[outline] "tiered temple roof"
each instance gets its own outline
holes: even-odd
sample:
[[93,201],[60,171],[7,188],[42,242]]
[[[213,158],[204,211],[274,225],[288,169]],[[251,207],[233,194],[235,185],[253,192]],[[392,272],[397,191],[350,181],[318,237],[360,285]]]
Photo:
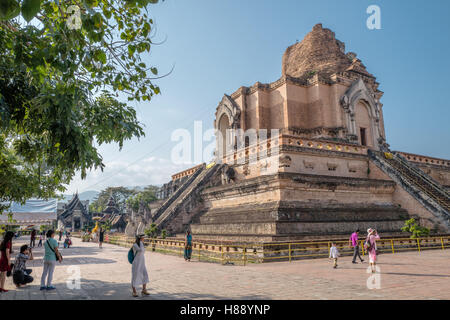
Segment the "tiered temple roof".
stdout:
[[71,201],[65,206],[64,211],[60,214],[59,215],[60,218],[65,219],[72,215],[74,210],[78,208],[79,208],[82,213],[84,217],[89,217],[89,213],[86,207],[79,198],[78,193],[76,193],[73,197]]
[[104,214],[115,214],[119,213],[119,210],[116,205],[114,198],[111,196],[108,202],[107,206],[103,211]]

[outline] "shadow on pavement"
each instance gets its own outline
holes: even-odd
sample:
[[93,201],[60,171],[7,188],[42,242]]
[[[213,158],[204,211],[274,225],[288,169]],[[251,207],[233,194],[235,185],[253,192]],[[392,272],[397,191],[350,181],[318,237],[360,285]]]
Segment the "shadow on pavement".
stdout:
[[[144,300],[148,299],[165,300],[194,300],[198,299],[215,300],[229,300],[231,297],[209,294],[182,292],[174,292],[176,293],[162,291],[158,291],[152,287],[151,282],[149,283],[147,288],[151,295],[142,298],[140,293],[142,288],[137,288],[137,292],[139,293],[140,297],[135,298],[131,296],[132,291],[130,283],[123,283],[119,284],[97,280],[82,280],[81,287],[89,296],[93,296],[97,299],[106,300],[127,299],[132,300]],[[233,299],[252,300],[264,300],[271,299],[270,297],[261,295],[244,295],[233,297]]]
[[446,275],[432,274],[420,274],[404,273],[386,272],[382,272],[382,274],[396,275],[403,276],[413,276],[430,277],[439,277],[450,278],[450,275]]
[[[141,293],[142,288],[137,288],[139,297],[132,297],[132,290],[129,283],[116,283],[97,280],[85,280],[81,279],[80,289],[69,289],[65,283],[55,283],[56,290],[50,291],[40,291],[38,282],[23,288],[13,290],[7,293],[11,295],[20,291],[27,291],[27,299],[38,300],[195,300],[199,299],[206,300],[229,300],[231,297],[209,294],[183,292],[173,292],[158,291],[152,288],[150,283],[147,289],[151,294],[148,296],[142,296]],[[268,296],[260,295],[242,295],[234,297],[232,299],[251,300],[265,300],[272,299]],[[24,300],[19,296],[10,297],[16,300]]]

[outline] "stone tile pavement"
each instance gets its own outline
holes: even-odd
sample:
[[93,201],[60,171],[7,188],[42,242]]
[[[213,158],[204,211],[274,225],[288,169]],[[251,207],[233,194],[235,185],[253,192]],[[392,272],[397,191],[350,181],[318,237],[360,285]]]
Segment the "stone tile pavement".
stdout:
[[[42,270],[42,248],[34,248],[35,260],[28,262],[28,267],[32,268],[35,279],[31,285],[16,290],[11,278],[7,279],[6,289],[10,292],[0,294],[0,300],[13,300],[48,299],[52,300],[71,299],[83,300],[102,299],[245,299],[291,299],[295,300],[344,299],[450,299],[450,250],[433,250],[379,255],[379,263],[380,273],[376,275],[380,285],[380,289],[367,289],[367,279],[372,275],[365,272],[369,264],[351,264],[351,257],[340,258],[338,269],[332,269],[332,263],[327,259],[322,259],[287,262],[277,262],[245,266],[235,266],[196,262],[185,262],[183,258],[147,251],[146,262],[150,278],[149,289],[151,296],[135,298],[131,297],[131,266],[127,260],[127,248],[106,244],[102,250],[94,243],[84,243],[74,237],[74,246],[68,249],[61,249],[64,259],[63,263],[57,265],[53,282],[57,289],[53,291],[39,291],[40,278]],[[69,288],[67,283],[78,269],[80,273],[80,288]],[[17,254],[20,245],[27,240],[23,239],[14,241],[14,249]]]

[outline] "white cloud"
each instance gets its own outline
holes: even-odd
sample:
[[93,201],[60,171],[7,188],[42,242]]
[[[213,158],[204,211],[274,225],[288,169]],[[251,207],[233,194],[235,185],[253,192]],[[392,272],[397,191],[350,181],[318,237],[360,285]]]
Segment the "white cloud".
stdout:
[[172,175],[195,165],[193,164],[175,164],[169,160],[152,156],[139,161],[137,163],[121,161],[112,161],[106,164],[104,171],[98,170],[92,171],[88,173],[86,179],[82,180],[79,174],[76,176],[67,188],[66,194],[91,190],[102,190],[110,186],[132,186],[161,185],[170,181]]

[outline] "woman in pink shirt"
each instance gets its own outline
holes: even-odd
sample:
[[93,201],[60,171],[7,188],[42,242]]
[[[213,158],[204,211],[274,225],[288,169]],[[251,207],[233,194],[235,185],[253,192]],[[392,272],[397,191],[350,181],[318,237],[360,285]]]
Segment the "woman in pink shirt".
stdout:
[[379,235],[378,235],[376,230],[371,228],[367,230],[368,235],[366,239],[366,244],[365,246],[368,252],[369,256],[369,261],[372,271],[372,273],[375,273],[376,269],[376,265],[377,251],[376,241],[380,239]]

